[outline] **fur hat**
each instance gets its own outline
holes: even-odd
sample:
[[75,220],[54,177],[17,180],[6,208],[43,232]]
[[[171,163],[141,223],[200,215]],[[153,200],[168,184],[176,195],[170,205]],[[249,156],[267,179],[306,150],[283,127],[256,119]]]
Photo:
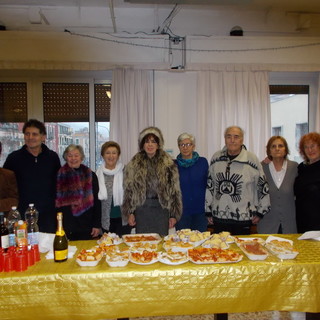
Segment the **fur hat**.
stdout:
[[160,129],[156,127],[148,127],[146,128],[140,132],[139,136],[139,140],[138,142],[140,147],[141,142],[146,135],[152,134],[159,138],[159,148],[162,149],[163,149],[164,143],[164,139],[162,133]]

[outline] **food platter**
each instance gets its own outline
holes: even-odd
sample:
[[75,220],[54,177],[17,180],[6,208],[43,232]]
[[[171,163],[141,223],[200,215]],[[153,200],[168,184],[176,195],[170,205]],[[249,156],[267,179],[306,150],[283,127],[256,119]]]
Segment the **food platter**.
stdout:
[[201,232],[197,230],[186,229],[182,229],[180,230],[179,230],[174,234],[169,235],[164,238],[164,241],[181,242],[185,243],[189,243],[194,247],[196,247],[200,245],[211,236],[209,231],[203,232]]
[[152,251],[157,251],[158,247],[158,244],[154,243],[144,242],[135,242],[131,244],[130,249],[131,252],[141,252],[145,250]]
[[235,242],[238,246],[242,243],[249,242],[257,242],[261,244],[262,245],[266,244],[265,243],[265,240],[259,237],[237,237],[235,236],[234,238]]
[[238,260],[232,261],[210,261],[206,262],[198,261],[194,261],[194,260],[190,258],[189,261],[190,261],[195,264],[201,265],[208,264],[227,264],[240,262],[243,258],[243,256],[241,255]]
[[255,241],[246,241],[244,242],[239,244],[239,247],[243,252],[249,259],[254,261],[257,260],[265,260],[268,256],[268,252],[259,242]]
[[146,242],[153,244],[157,244],[161,242],[162,240],[162,239],[159,234],[155,233],[146,233],[142,234],[127,234],[122,236],[122,238],[125,244],[129,246],[132,246],[134,243],[141,242],[143,243]]
[[222,240],[218,234],[213,234],[210,238],[204,241],[201,245],[202,247],[207,248],[214,248],[227,249],[229,248],[229,244],[226,241]]
[[212,264],[231,263],[235,263],[241,261],[243,257],[242,255],[235,251],[230,249],[223,250],[218,248],[206,248],[200,247],[202,248],[196,248],[188,250],[188,254],[189,258],[190,261],[196,264]]
[[273,236],[269,236],[266,241],[266,247],[269,251],[280,259],[285,259],[283,260],[290,259],[295,259],[296,257],[299,253],[293,246],[293,242],[290,240],[278,237]]
[[131,252],[130,255],[130,262],[140,265],[149,265],[159,261],[159,253],[154,251],[149,251],[145,250],[142,252]]
[[221,232],[218,234],[222,241],[223,241],[229,244],[234,243],[234,241],[235,241],[233,236],[229,233],[231,232],[224,231],[222,232]]
[[180,252],[169,251],[167,252],[163,252],[159,254],[159,261],[164,264],[171,265],[180,265],[185,263],[189,261],[187,253],[185,252],[180,251]]
[[129,253],[128,251],[124,251],[122,252],[114,252],[106,255],[106,260],[107,264],[111,267],[123,267],[127,265],[129,261]]
[[79,254],[77,256],[76,261],[80,266],[85,267],[93,267],[97,265],[100,261],[102,257],[101,253],[94,250],[81,250]]
[[108,246],[109,245],[118,245],[122,243],[123,241],[117,234],[108,232],[110,233],[104,233],[98,241],[97,239],[97,243],[100,245]]
[[181,241],[176,241],[168,240],[163,243],[163,247],[166,251],[171,250],[175,252],[180,252],[178,251],[186,252],[194,247],[192,243]]

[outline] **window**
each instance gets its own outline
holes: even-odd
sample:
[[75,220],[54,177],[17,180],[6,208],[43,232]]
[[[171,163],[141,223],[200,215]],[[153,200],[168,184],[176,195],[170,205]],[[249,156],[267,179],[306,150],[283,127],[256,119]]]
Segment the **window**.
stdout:
[[20,148],[24,143],[22,131],[23,124],[27,119],[28,106],[27,103],[27,82],[0,82],[0,140],[2,143],[2,153],[0,159],[0,166],[2,166],[8,154]]
[[302,161],[298,148],[301,136],[308,132],[309,123],[308,122],[309,98],[309,85],[270,85],[271,115],[271,119],[272,135],[281,135],[287,140],[290,151],[289,159],[299,162]]
[[[43,108],[44,120],[47,132],[47,136],[46,143],[49,148],[55,151],[59,154],[62,165],[64,162],[62,156],[66,147],[71,144],[78,144],[82,146],[84,150],[85,156],[84,164],[91,167],[95,170],[102,161],[100,154],[100,149],[102,144],[109,139],[111,92],[111,83],[98,83],[92,86],[90,83],[43,82],[41,88],[43,99]],[[27,83],[11,83],[1,82],[0,87],[0,137],[3,147],[0,164],[2,166],[8,154],[15,150],[19,149],[24,143],[22,131],[23,123],[28,120],[27,99]],[[94,101],[94,105],[90,109],[90,101]],[[89,95],[93,92],[92,97]],[[90,111],[94,108],[94,112]]]
[[278,127],[272,127],[272,135],[275,136],[282,136],[282,127],[280,126]]
[[102,158],[100,154],[101,147],[105,142],[109,140],[110,128],[110,118],[111,96],[111,83],[102,83],[94,85],[95,99],[95,131],[96,159],[96,169],[100,166],[102,162]]
[[296,146],[297,150],[299,148],[299,144],[300,138],[304,135],[308,133],[308,123],[297,123],[296,126],[295,134],[296,140]]

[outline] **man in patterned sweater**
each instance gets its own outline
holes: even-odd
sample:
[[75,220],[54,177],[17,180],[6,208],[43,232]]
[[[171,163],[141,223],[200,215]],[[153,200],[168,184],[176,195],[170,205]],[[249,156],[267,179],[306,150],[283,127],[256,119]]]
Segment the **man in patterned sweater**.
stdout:
[[240,127],[232,126],[225,129],[225,146],[222,150],[215,153],[212,158],[210,163],[206,195],[206,212],[212,214],[212,221],[215,234],[224,231],[228,231],[232,234],[242,235],[250,233],[250,228],[252,224],[256,225],[270,209],[269,188],[260,162],[254,154],[246,150],[246,148],[243,144],[244,133]]

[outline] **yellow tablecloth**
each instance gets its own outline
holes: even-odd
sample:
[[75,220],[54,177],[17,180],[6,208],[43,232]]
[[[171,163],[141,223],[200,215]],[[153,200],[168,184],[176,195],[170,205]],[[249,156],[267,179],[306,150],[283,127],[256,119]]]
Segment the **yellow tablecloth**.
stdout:
[[[297,240],[298,235],[285,235],[286,238],[294,240],[295,246],[300,253],[295,260],[280,260],[272,255],[264,261],[250,261],[245,257],[240,263],[205,265],[196,265],[190,262],[179,266],[168,266],[159,262],[148,266],[141,266],[130,263],[124,268],[110,268],[105,261],[101,261],[97,267],[79,267],[74,258],[62,263],[55,263],[51,260],[46,260],[43,254],[41,261],[24,272],[0,273],[0,319],[84,319],[89,320],[128,317],[243,312],[263,311],[267,310],[320,312],[320,242],[309,240]],[[88,249],[95,245],[94,241],[70,242],[80,249],[84,248]],[[238,250],[233,243],[232,248]]]

